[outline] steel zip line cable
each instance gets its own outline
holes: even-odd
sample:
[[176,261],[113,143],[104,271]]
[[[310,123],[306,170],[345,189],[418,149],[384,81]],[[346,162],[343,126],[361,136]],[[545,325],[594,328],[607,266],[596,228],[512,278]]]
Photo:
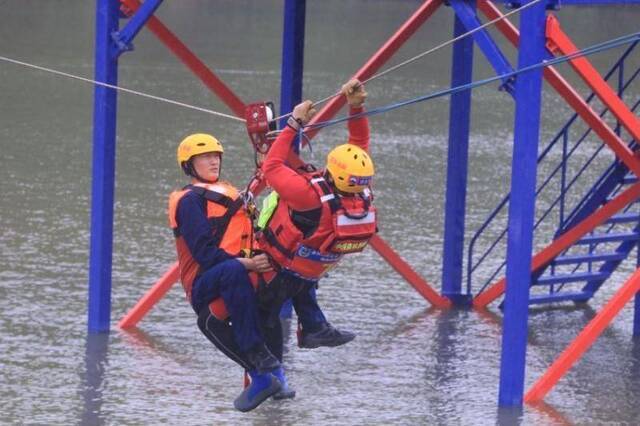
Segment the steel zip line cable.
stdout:
[[246,122],[246,120],[235,116],[215,111],[166,98],[149,94],[115,85],[110,84],[64,72],[25,62],[2,56],[0,56],[0,60],[22,66],[50,73],[61,76],[70,78],[89,83],[109,88],[123,92],[159,101],[209,114],[242,122]]
[[507,78],[536,69],[551,66],[569,61],[575,58],[587,56],[627,44],[640,42],[640,32],[635,32],[630,34],[602,42],[577,51],[568,55],[560,56],[521,68],[507,73],[476,81],[407,100],[395,103],[356,114],[344,117],[317,123],[306,127],[303,129],[317,129],[334,125],[350,120],[365,116],[375,115],[413,104],[426,101],[482,86],[502,79]]
[[[534,0],[529,3],[487,22],[476,28],[447,41],[415,56],[406,60],[379,73],[374,75],[362,82],[363,85],[418,60],[447,46],[498,22],[507,18],[512,15],[528,8],[544,0]],[[313,103],[313,107],[319,105],[333,98],[342,95],[338,92],[333,94]],[[289,116],[293,113],[291,112],[272,119],[276,121]]]
[[[209,109],[142,92],[102,82],[53,69],[21,61],[3,56],[0,56],[0,60],[22,66],[85,82],[109,88],[123,92],[194,110],[244,123],[246,120],[232,115],[219,112]],[[415,61],[427,55],[435,52],[459,40],[475,33],[493,24],[544,0],[533,0],[532,2],[511,11],[468,32],[460,35],[437,46],[370,77],[370,78],[361,83],[365,84],[394,71]],[[314,103],[314,106],[324,103],[328,100],[340,95],[340,93],[336,93]],[[292,112],[275,118],[271,121],[277,121],[283,118],[290,116]]]

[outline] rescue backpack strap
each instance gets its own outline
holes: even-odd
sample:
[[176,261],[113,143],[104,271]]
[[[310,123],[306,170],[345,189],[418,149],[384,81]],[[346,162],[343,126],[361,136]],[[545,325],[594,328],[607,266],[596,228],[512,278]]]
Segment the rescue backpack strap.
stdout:
[[270,227],[266,227],[263,232],[264,237],[270,245],[274,247],[281,253],[289,259],[294,259],[294,253],[286,249],[278,240],[276,236],[273,232]]
[[225,214],[219,217],[210,218],[209,221],[214,231],[214,237],[215,245],[219,246],[225,233],[228,226],[232,218],[243,205],[244,203],[241,197],[239,197],[235,200],[232,200],[230,205],[227,208]]
[[234,203],[233,199],[223,194],[217,192],[211,191],[201,187],[193,185],[188,185],[183,189],[189,189],[206,199],[222,206],[228,208]]
[[[219,245],[225,230],[233,216],[243,204],[242,200],[240,197],[235,200],[223,194],[205,189],[201,187],[189,184],[182,188],[185,190],[190,190],[202,197],[203,201],[208,200],[227,208],[226,214],[221,217],[210,219],[210,224],[216,228],[214,229],[222,229],[222,233],[216,234],[216,245]],[[177,227],[172,229],[175,238],[179,238],[180,234]],[[227,219],[223,219],[231,212],[232,212]],[[205,203],[205,212],[206,210],[206,201]],[[240,204],[236,206],[237,202]]]
[[228,226],[232,218],[236,213],[244,204],[241,197],[236,198],[235,200],[219,192],[211,191],[201,187],[193,185],[188,185],[184,188],[190,189],[208,201],[221,205],[227,209],[224,215],[208,219],[214,233],[214,241],[217,247],[220,244]]
[[315,186],[312,184],[316,184],[320,189],[320,191],[316,191],[322,203],[326,202],[328,203],[332,213],[335,213],[341,206],[340,200],[339,198],[332,189],[323,176],[318,174],[313,176],[309,181],[315,191]]

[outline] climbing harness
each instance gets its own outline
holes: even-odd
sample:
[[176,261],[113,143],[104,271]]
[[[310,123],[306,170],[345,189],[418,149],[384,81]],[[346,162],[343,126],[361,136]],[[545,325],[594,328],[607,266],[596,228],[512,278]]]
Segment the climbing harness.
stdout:
[[267,253],[279,265],[293,274],[305,279],[314,281],[319,279],[335,266],[344,254],[359,252],[364,249],[377,230],[376,209],[371,203],[371,192],[367,189],[361,194],[345,197],[337,195],[319,172],[301,173],[320,198],[321,206],[313,210],[302,212],[291,210],[287,203],[279,203],[277,196],[271,195],[267,198],[265,212],[258,220],[264,226],[258,236],[259,247]]

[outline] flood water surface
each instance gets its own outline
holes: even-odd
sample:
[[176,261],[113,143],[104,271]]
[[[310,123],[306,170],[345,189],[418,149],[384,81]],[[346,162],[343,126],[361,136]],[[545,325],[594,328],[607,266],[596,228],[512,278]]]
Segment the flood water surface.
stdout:
[[[175,260],[174,239],[166,221],[167,194],[185,183],[175,162],[175,147],[187,133],[213,132],[225,144],[224,176],[242,187],[253,172],[253,160],[245,129],[236,122],[126,94],[119,94],[111,333],[88,336],[86,320],[88,268],[93,88],[88,84],[0,61],[0,380],[0,424],[265,424],[414,424],[437,425],[531,424],[639,424],[640,344],[632,339],[632,305],[627,306],[586,355],[547,397],[544,405],[515,410],[497,409],[503,315],[495,303],[488,312],[434,309],[371,249],[346,259],[319,287],[319,300],[332,324],[357,332],[356,340],[340,348],[301,349],[296,346],[295,325],[289,327],[285,365],[297,398],[287,401],[268,401],[250,414],[235,412],[232,401],[242,388],[242,370],[220,353],[201,334],[180,286],[176,285],[133,331],[120,331],[115,324]],[[371,118],[372,155],[376,161],[376,203],[380,212],[380,234],[433,286],[440,287],[449,102],[447,97]],[[278,98],[283,1],[191,1],[163,3],[157,14],[246,102]],[[419,1],[347,1],[307,1],[304,97],[318,99],[334,93],[419,5]],[[0,0],[0,55],[83,76],[93,76],[94,2],[73,1]],[[474,90],[466,235],[470,237],[509,188],[512,142],[513,100],[494,85]],[[120,85],[223,112],[229,111],[145,29],[135,41],[136,50],[120,58]],[[531,310],[525,388],[529,388],[634,270],[635,259],[622,267],[588,305]],[[370,84],[368,106],[380,106],[439,90],[449,85],[450,48]],[[565,29],[582,47],[639,30],[640,8],[563,8],[558,14]],[[452,10],[443,6],[392,60],[394,64],[452,38]],[[544,97],[542,138],[546,140],[571,116],[567,107],[546,87]],[[324,130],[305,157],[320,165],[329,149],[347,138],[343,125]],[[598,68],[605,71],[621,54],[619,49],[592,58]],[[480,51],[476,51],[475,79],[494,75]],[[558,68],[583,92],[584,87],[566,66]],[[517,55],[504,41],[499,42],[512,61]],[[535,237],[548,242],[551,233]]]

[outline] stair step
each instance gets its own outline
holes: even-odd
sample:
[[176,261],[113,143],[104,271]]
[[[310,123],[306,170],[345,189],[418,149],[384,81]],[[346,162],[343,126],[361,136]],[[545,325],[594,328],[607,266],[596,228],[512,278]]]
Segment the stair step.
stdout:
[[551,294],[543,295],[539,295],[531,296],[529,302],[530,305],[539,304],[568,301],[585,302],[594,295],[590,292],[581,291],[583,292],[563,292]]
[[631,173],[626,174],[623,179],[623,184],[630,184],[638,182],[638,178],[633,174]]
[[640,240],[640,234],[635,232],[623,232],[619,233],[615,233],[597,234],[587,236],[583,238],[576,242],[576,244],[594,244],[606,242],[621,241],[636,240]]
[[[610,195],[609,195],[605,198],[605,202],[607,203],[610,202],[616,198],[622,192],[617,192],[617,193]],[[632,201],[628,204],[635,204],[639,202],[640,202],[640,200],[636,199]]]
[[555,265],[564,264],[573,264],[585,262],[612,261],[610,260],[621,260],[626,259],[627,253],[617,252],[601,253],[603,252],[593,252],[595,253],[590,253],[573,255],[569,255],[557,257],[554,261]]
[[627,223],[636,222],[640,221],[640,213],[632,212],[627,212],[625,213],[617,214],[613,216],[606,221],[608,223]]
[[538,286],[562,283],[585,281],[593,281],[605,279],[609,277],[610,273],[604,272],[578,272],[580,273],[567,274],[563,274],[547,275],[539,277],[536,282],[532,284]]

